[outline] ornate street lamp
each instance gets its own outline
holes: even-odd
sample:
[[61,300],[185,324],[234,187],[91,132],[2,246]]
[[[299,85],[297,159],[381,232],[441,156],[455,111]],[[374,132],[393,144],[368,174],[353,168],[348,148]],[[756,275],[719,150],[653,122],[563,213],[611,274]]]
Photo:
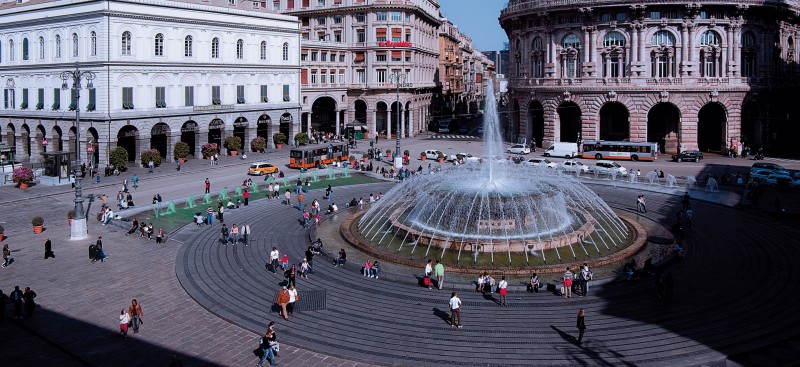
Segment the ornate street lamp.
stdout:
[[[81,162],[80,137],[81,128],[80,123],[80,106],[79,101],[82,79],[87,79],[86,89],[93,89],[93,85],[92,81],[96,78],[96,74],[90,71],[80,71],[77,62],[73,71],[64,71],[59,75],[63,82],[61,90],[72,90],[75,97],[76,129],[75,149],[76,155],[75,165],[73,170],[74,178],[75,198],[74,214],[70,231],[70,240],[82,240],[88,238],[88,234],[86,214],[83,204],[84,200],[82,194],[82,177],[80,171]],[[70,80],[73,82],[71,88],[67,85]]]
[[397,114],[396,139],[396,152],[395,156],[396,158],[400,157],[400,133],[401,113],[402,107],[399,100],[399,92],[401,87],[408,88],[412,86],[412,84],[407,82],[407,75],[403,73],[398,70],[398,71],[390,75],[390,83],[394,83],[396,86],[396,90]]

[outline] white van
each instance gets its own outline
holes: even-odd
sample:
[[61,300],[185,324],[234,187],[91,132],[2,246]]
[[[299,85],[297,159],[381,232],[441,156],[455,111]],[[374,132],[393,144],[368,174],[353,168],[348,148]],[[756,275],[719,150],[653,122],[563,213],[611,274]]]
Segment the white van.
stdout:
[[578,155],[578,148],[577,143],[561,142],[556,142],[547,149],[544,153],[544,157],[554,156],[561,157],[570,158],[574,157]]

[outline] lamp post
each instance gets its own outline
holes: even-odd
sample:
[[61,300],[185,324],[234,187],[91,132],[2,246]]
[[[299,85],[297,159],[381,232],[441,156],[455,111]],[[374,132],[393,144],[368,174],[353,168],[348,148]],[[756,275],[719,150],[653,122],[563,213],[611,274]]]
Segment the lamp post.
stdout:
[[[73,71],[64,71],[59,75],[63,82],[61,90],[72,90],[75,96],[76,130],[75,148],[76,156],[75,165],[73,171],[75,179],[74,185],[75,191],[75,201],[74,214],[70,231],[70,240],[82,240],[88,238],[87,220],[83,204],[84,200],[82,194],[82,190],[80,170],[81,163],[80,136],[81,129],[80,124],[80,108],[79,99],[82,79],[87,79],[86,89],[93,89],[93,85],[92,81],[96,78],[96,74],[90,71],[80,71],[77,62]],[[73,82],[71,88],[68,85],[69,80]]]
[[397,114],[396,139],[396,152],[395,156],[396,158],[400,157],[400,134],[401,114],[402,106],[399,100],[399,92],[401,87],[408,88],[406,87],[411,87],[411,83],[407,83],[407,75],[398,70],[398,71],[390,75],[390,83],[394,83],[396,86],[396,100],[398,109]]

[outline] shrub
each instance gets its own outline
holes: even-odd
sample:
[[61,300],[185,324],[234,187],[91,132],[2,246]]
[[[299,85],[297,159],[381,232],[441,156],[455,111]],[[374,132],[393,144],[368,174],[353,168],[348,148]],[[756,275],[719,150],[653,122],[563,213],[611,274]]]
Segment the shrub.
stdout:
[[33,218],[31,222],[33,226],[42,226],[44,223],[44,221],[42,217],[37,216]]
[[179,141],[175,144],[174,149],[174,157],[177,158],[183,158],[185,159],[190,153],[190,149],[187,143],[180,141]]
[[67,217],[69,219],[73,219],[74,217],[74,210],[70,210],[69,212],[68,210]]
[[156,166],[161,164],[161,156],[159,151],[154,149],[150,149],[148,150],[144,150],[141,154],[141,162],[144,167],[147,167],[148,162],[152,161]]
[[251,149],[254,152],[263,152],[266,146],[266,141],[263,137],[258,136],[255,138],[250,141]]
[[13,169],[12,179],[16,184],[27,183],[33,181],[33,172],[30,168],[23,166]]
[[128,153],[126,149],[122,147],[118,147],[111,151],[109,158],[110,163],[115,167],[121,171],[124,171],[126,168],[129,157],[128,158]]
[[441,152],[440,152],[437,157],[439,159],[444,159],[446,158],[444,154]]
[[307,134],[302,132],[300,132],[295,135],[294,139],[297,140],[300,145],[305,145],[309,144],[310,140]]
[[225,142],[224,144],[226,148],[230,151],[240,151],[242,147],[242,141],[240,137],[236,136],[229,136],[225,138]]
[[201,152],[204,158],[207,158],[219,152],[219,148],[216,143],[205,143],[201,148]]
[[274,144],[286,144],[287,142],[287,136],[282,133],[278,132],[274,134],[273,133],[273,138]]

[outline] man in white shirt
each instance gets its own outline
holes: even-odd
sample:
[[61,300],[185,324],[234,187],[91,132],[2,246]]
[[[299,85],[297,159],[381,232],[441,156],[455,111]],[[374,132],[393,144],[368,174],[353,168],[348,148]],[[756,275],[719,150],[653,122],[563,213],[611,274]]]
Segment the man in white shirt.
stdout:
[[456,326],[455,321],[456,317],[458,319],[458,323],[457,327],[462,328],[460,313],[461,309],[461,300],[457,296],[457,292],[453,292],[450,301],[449,299],[449,304],[451,312],[451,318],[450,322],[451,326]]
[[273,274],[276,274],[276,270],[279,265],[279,252],[276,247],[273,247],[273,248],[270,254],[270,262]]
[[240,232],[242,235],[245,246],[248,246],[249,244],[250,227],[246,222],[240,227]]
[[287,310],[290,317],[293,313],[294,308],[294,304],[298,299],[298,293],[294,285],[290,285],[288,291],[289,289],[289,302],[287,306]]

